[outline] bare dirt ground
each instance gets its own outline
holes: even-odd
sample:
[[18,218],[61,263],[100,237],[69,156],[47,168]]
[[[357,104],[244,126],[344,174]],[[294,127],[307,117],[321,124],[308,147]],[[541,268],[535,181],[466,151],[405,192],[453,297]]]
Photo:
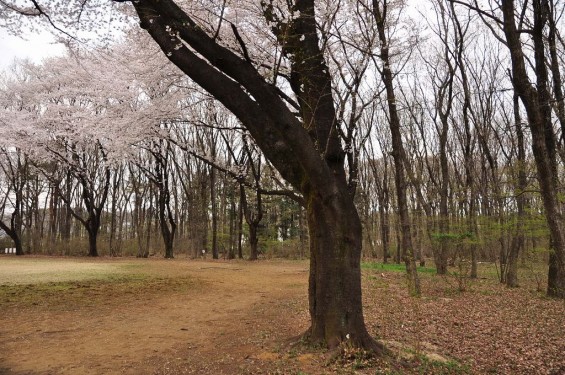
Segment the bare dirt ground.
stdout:
[[[16,295],[1,300],[0,337],[0,373],[17,374],[130,374],[175,373],[213,374],[257,373],[264,369],[263,362],[273,362],[277,360],[276,346],[282,344],[277,338],[297,336],[305,327],[301,309],[292,305],[306,302],[307,263],[301,262],[214,262],[179,260],[122,260],[108,259],[96,260],[36,258],[5,262],[5,258],[0,260],[0,284],[13,283],[25,284],[34,282],[27,287],[14,287]],[[41,288],[41,283],[62,280],[73,281],[60,288],[54,283]],[[97,277],[110,278],[97,282]]]
[[347,349],[336,359],[332,353],[295,344],[308,325],[307,302],[308,261],[226,261],[139,259],[97,259],[1,256],[0,261],[0,374],[302,374],[461,374],[565,374],[565,303],[547,298],[527,286],[511,291],[493,280],[481,279],[471,284],[465,293],[457,293],[452,280],[423,274],[424,297],[418,298],[409,296],[402,273],[374,270],[364,270],[364,293],[366,322],[371,333],[381,338],[392,348],[402,347],[402,358],[371,360],[350,354]]

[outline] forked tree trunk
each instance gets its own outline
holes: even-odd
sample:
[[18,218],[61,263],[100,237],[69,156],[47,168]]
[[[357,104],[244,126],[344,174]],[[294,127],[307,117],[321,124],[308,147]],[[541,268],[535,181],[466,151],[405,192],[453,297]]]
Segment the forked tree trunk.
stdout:
[[253,137],[265,156],[289,183],[303,194],[306,202],[311,240],[310,309],[312,324],[307,333],[309,340],[335,347],[344,342],[360,347],[377,351],[381,349],[368,333],[365,327],[362,311],[360,265],[361,245],[361,225],[352,196],[349,192],[344,165],[344,151],[335,129],[336,117],[332,97],[331,77],[320,47],[313,0],[297,0],[292,7],[290,24],[279,20],[269,4],[263,3],[263,12],[267,21],[274,25],[273,30],[291,63],[291,88],[298,97],[299,118],[288,109],[285,96],[259,74],[247,56],[241,57],[221,45],[198,26],[194,19],[171,0],[139,0],[132,3],[140,17],[141,27],[146,28],[171,61],[236,115]]

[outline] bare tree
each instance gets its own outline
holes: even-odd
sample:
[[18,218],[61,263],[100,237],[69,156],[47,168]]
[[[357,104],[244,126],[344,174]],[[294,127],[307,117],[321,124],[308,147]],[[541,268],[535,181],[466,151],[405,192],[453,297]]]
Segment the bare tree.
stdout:
[[372,9],[375,18],[380,44],[380,59],[382,60],[383,66],[380,73],[385,86],[388,106],[389,123],[392,139],[392,153],[394,161],[395,171],[395,183],[401,231],[401,250],[413,291],[416,294],[420,294],[420,285],[415,260],[414,250],[412,241],[411,224],[407,200],[407,183],[404,166],[404,161],[406,158],[401,132],[401,123],[397,108],[396,94],[394,88],[394,81],[390,51],[389,37],[387,36],[389,17],[391,10],[386,0],[382,1],[373,0]]

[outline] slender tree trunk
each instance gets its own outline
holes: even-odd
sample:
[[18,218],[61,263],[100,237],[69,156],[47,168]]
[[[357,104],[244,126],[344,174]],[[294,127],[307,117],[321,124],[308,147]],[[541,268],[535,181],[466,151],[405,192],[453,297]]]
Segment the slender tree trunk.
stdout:
[[390,246],[390,231],[389,216],[387,211],[383,205],[380,205],[379,210],[379,215],[381,235],[381,239],[383,251],[383,263],[387,263],[390,256],[389,252]]
[[149,207],[146,211],[146,217],[144,218],[145,226],[145,239],[144,237],[145,242],[143,248],[142,258],[148,258],[150,254],[151,242],[152,234],[151,230],[153,217],[153,198],[154,200],[152,189],[150,189],[149,196]]
[[382,159],[383,165],[383,170],[380,174],[375,165],[375,161],[371,162],[371,167],[376,184],[377,194],[377,198],[379,209],[379,224],[381,236],[383,259],[383,263],[387,263],[390,256],[390,219],[389,210],[390,204],[388,172],[388,160],[385,158]]
[[49,238],[50,246],[54,246],[57,241],[57,233],[60,228],[58,224],[59,220],[59,202],[58,195],[60,194],[59,189],[59,181],[55,182],[51,186],[49,197],[49,213],[50,211],[49,220]]
[[448,273],[448,258],[450,241],[449,236],[450,227],[449,222],[448,197],[449,189],[449,172],[446,148],[447,138],[447,132],[448,128],[447,119],[442,119],[442,130],[440,133],[440,165],[441,173],[440,192],[439,215],[438,222],[439,220],[439,247],[436,253],[435,259],[437,274],[444,275]]
[[199,215],[200,219],[198,224],[199,232],[200,243],[199,244],[201,248],[197,251],[200,253],[202,251],[206,252],[208,249],[207,247],[208,243],[208,227],[209,223],[208,212],[208,177],[205,172],[205,167],[202,167],[199,174],[200,182],[200,202]]
[[61,232],[61,238],[63,241],[63,255],[70,254],[71,225],[72,227],[72,214],[71,209],[68,202],[71,202],[72,196],[71,197],[72,187],[72,176],[70,172],[67,171],[65,181],[65,191],[61,193],[65,196],[64,205],[62,225]]
[[240,200],[238,210],[237,234],[237,251],[239,259],[243,259],[242,240],[243,242],[243,226],[244,214],[243,203],[242,199],[245,199],[245,195],[244,186],[240,184]]
[[389,46],[386,34],[386,21],[385,17],[387,13],[386,4],[386,0],[383,5],[383,10],[377,0],[373,0],[373,13],[377,24],[378,34],[381,45],[380,52],[380,57],[383,63],[382,73],[381,74],[386,90],[389,118],[389,123],[392,139],[392,153],[395,169],[395,184],[397,196],[398,211],[400,219],[402,256],[405,263],[411,291],[416,294],[420,294],[420,284],[415,259],[411,233],[411,224],[408,207],[407,196],[407,185],[404,168],[405,153],[400,128],[400,119],[397,111],[390,57],[389,56]]
[[516,191],[517,214],[515,230],[509,250],[507,267],[505,281],[506,285],[510,287],[518,287],[518,260],[520,252],[524,247],[525,238],[524,235],[526,208],[526,195],[525,191],[527,187],[526,160],[524,140],[524,136],[522,128],[518,96],[514,94],[514,115],[518,147],[517,163],[516,167],[518,171]]
[[551,71],[553,92],[554,100],[552,104],[561,129],[561,157],[564,162],[565,160],[565,150],[563,149],[565,140],[565,97],[563,91],[563,83],[561,69],[563,66],[560,61],[559,51],[557,45],[557,39],[562,37],[559,33],[558,26],[556,18],[561,17],[559,11],[556,12],[557,1],[551,1],[547,10],[550,11],[548,20],[549,27],[547,39],[550,58],[550,62],[549,67]]
[[218,207],[216,189],[216,170],[211,166],[210,177],[210,194],[212,213],[211,211],[212,221],[212,253],[213,259],[218,259],[217,231],[218,223]]
[[478,264],[477,243],[476,245],[478,233],[476,229],[477,227],[477,222],[475,208],[475,203],[474,192],[471,192],[471,198],[469,204],[469,216],[467,219],[468,230],[472,237],[471,238],[472,243],[470,244],[471,266],[470,278],[475,279],[478,277]]
[[236,235],[235,231],[236,209],[234,193],[234,187],[230,185],[229,201],[230,205],[229,206],[229,241],[228,252],[227,259],[234,259],[235,257]]
[[119,186],[121,183],[121,178],[120,174],[117,170],[112,177],[112,189],[111,200],[110,223],[109,246],[111,256],[117,256],[117,252],[115,242],[117,221],[117,199]]

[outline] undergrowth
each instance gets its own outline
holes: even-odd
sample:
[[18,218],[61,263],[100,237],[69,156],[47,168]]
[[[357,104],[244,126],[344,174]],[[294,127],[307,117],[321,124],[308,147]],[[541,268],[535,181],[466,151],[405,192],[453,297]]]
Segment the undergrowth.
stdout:
[[[404,264],[387,263],[369,262],[362,262],[362,268],[380,271],[404,272],[406,272],[406,268]],[[418,273],[424,273],[435,274],[436,272],[435,268],[427,267],[417,267]]]

